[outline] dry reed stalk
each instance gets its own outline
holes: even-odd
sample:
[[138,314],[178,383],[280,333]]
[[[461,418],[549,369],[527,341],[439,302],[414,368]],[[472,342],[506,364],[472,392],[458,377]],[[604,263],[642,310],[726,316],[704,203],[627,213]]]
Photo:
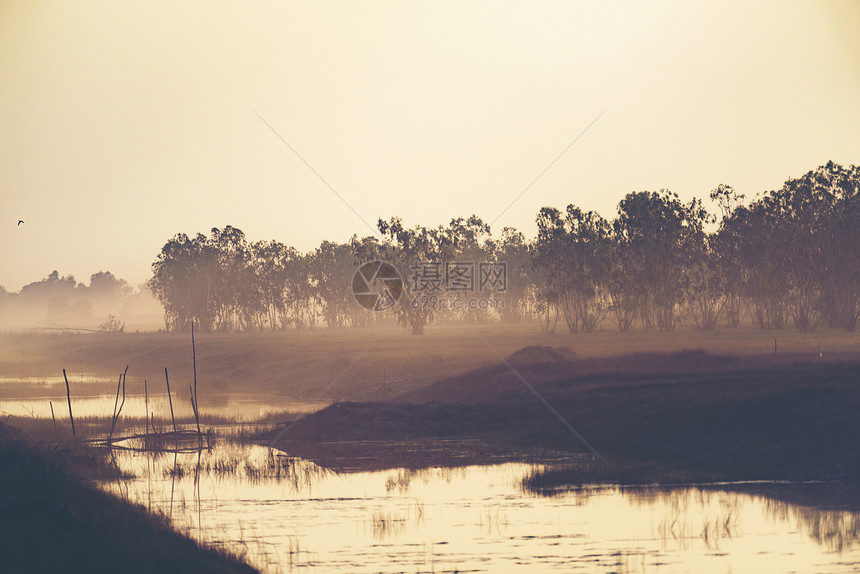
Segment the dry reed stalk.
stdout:
[[[125,385],[126,377],[129,366],[127,365],[124,372],[120,374],[117,390],[114,410],[111,427],[108,439],[108,443],[110,444],[117,420],[122,409],[126,398]],[[122,387],[122,403],[119,404],[119,409],[117,409],[117,404],[119,401],[120,383]]]
[[145,378],[144,382],[145,392],[145,414],[146,434],[149,435],[149,419],[148,402],[148,398],[147,381]]
[[[116,383],[116,397],[113,402],[113,416],[111,416],[110,431],[108,434],[108,442],[110,442],[113,437],[113,432],[116,427],[116,422],[119,417],[119,413],[117,410],[117,405],[119,405],[119,410],[122,411],[122,407],[125,403],[125,376],[128,371],[128,365],[125,366],[125,371],[119,374],[119,379]],[[119,388],[122,384],[122,405],[119,404]]]
[[191,326],[192,348],[193,374],[193,380],[194,384],[192,394],[192,404],[195,417],[198,433],[200,433],[199,412],[198,406],[199,404],[197,390],[196,354],[196,351],[194,335],[194,323],[193,320]]
[[167,368],[165,366],[165,374],[167,389],[170,408],[173,425],[174,432],[176,432],[176,426],[174,413],[173,409],[169,383],[168,372]]
[[52,401],[49,401],[50,408],[52,416],[53,426],[54,426],[56,442],[59,443],[59,439],[57,426],[53,408],[52,403]]
[[67,377],[65,368],[63,369],[63,373],[66,387],[67,391],[67,398],[69,410],[71,424],[73,435],[73,440],[76,440],[76,433],[71,404],[69,383]]
[[194,391],[191,385],[189,385],[189,389],[191,397],[190,398],[193,414],[194,414],[197,427],[198,434],[201,434],[199,422],[199,418],[196,401],[194,394]]

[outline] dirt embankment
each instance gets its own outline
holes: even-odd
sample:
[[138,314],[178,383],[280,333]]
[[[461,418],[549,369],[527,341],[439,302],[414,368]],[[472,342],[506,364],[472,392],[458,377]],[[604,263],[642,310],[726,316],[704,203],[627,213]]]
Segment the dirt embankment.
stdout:
[[[447,457],[441,442],[469,441],[476,453],[535,460],[548,453],[556,461],[562,451],[575,457],[591,451],[571,428],[612,465],[656,465],[689,476],[730,479],[860,479],[860,356],[835,354],[826,359],[811,355],[717,356],[695,350],[671,354],[643,353],[611,358],[578,359],[552,349],[528,349],[511,356],[502,364],[481,368],[382,403],[337,403],[265,438],[280,447],[336,468],[389,465],[425,466],[468,463],[468,456]],[[410,446],[394,456],[384,445],[399,442]],[[551,360],[523,360],[551,354]]]

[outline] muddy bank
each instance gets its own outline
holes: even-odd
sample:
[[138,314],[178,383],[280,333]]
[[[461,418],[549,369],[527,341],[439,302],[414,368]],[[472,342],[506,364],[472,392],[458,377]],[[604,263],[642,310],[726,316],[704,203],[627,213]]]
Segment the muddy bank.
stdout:
[[[423,441],[470,441],[476,463],[491,455],[538,461],[544,453],[590,456],[590,449],[568,428],[570,424],[614,468],[630,469],[630,465],[657,468],[648,478],[659,481],[662,468],[667,476],[700,477],[721,480],[823,480],[852,481],[860,479],[860,358],[846,355],[825,359],[807,356],[749,357],[716,356],[697,351],[672,354],[638,354],[618,358],[552,361],[488,367],[445,380],[394,401],[373,403],[338,403],[260,440],[332,467],[431,466],[469,459],[456,452],[447,458],[443,442],[430,457],[421,447]],[[413,444],[397,450],[392,444]]]

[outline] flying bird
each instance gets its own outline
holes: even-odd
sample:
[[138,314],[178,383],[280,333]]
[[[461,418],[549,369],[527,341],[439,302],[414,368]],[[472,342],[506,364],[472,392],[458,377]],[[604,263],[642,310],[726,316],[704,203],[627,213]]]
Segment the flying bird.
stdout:
[[22,220],[18,220],[18,221],[17,225],[19,226],[23,223],[25,222]]

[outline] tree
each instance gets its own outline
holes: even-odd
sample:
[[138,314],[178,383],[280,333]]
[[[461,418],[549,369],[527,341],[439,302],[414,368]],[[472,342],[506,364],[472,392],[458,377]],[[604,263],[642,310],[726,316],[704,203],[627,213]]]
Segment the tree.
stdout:
[[[480,265],[493,259],[490,227],[474,214],[467,218],[452,218],[447,228],[438,228],[438,234],[441,239],[442,250],[440,262],[443,264],[446,275],[446,297],[452,302],[458,301],[460,305],[450,305],[445,309],[440,310],[439,315],[455,320],[465,321],[471,323],[484,322],[489,319],[489,308],[477,308],[469,306],[467,302],[480,289]],[[470,269],[472,276],[472,289],[467,288],[470,281],[466,280],[464,285],[458,285],[456,280],[447,285],[447,274],[452,273],[463,273],[468,277]],[[503,294],[495,292],[491,289],[487,293],[498,298]],[[450,288],[453,284],[457,288]]]
[[312,328],[317,324],[320,308],[322,304],[319,294],[311,279],[315,263],[313,254],[297,254],[297,256],[290,258],[286,261],[287,278],[287,297],[290,304],[289,321],[297,328]]
[[25,297],[44,298],[58,296],[68,296],[73,294],[78,284],[73,275],[69,275],[61,277],[56,269],[43,279],[26,285],[21,289],[20,294]]
[[793,239],[794,249],[801,249],[796,255],[804,258],[809,267],[809,282],[806,274],[800,274],[802,261],[798,261],[798,276],[794,277],[797,293],[796,314],[799,320],[798,328],[802,329],[810,323],[803,316],[803,311],[809,312],[802,304],[812,305],[833,326],[855,331],[860,310],[860,168],[853,166],[845,168],[831,161],[799,178],[788,180],[782,190],[792,198],[792,205],[798,214],[797,220],[803,223],[793,230],[799,232]]
[[216,300],[217,289],[216,284],[219,266],[217,250],[202,233],[192,238],[183,233],[179,233],[169,240],[163,247],[152,266],[153,276],[147,284],[155,299],[161,303],[164,309],[165,329],[189,329],[192,321],[202,330],[211,330],[216,324],[216,318],[219,306]]
[[[595,212],[584,212],[576,206],[569,205],[564,215],[554,208],[543,207],[537,216],[538,236],[535,243],[534,260],[535,268],[543,273],[544,283],[543,288],[547,314],[554,307],[561,310],[570,332],[591,332],[606,316],[609,310],[609,300],[606,288],[609,269],[610,229],[608,223]],[[549,322],[544,322],[545,330],[549,331]]]
[[347,244],[339,244],[327,241],[323,241],[313,255],[313,263],[310,275],[313,284],[323,305],[322,315],[328,327],[341,327],[347,324],[353,304],[351,289],[352,278],[358,265],[351,246]]
[[88,290],[91,294],[102,297],[114,298],[127,296],[131,294],[133,290],[131,286],[123,279],[116,278],[113,273],[106,271],[101,271],[91,275]]
[[403,294],[394,309],[398,322],[410,329],[413,335],[420,335],[438,312],[432,298],[442,291],[436,287],[442,285],[438,282],[442,277],[439,268],[452,242],[442,228],[430,229],[420,226],[409,228],[404,227],[401,218],[393,217],[386,221],[380,218],[377,225],[384,239],[381,243],[375,244],[368,242],[354,242],[355,255],[359,262],[364,262],[376,260],[385,261],[395,266],[399,271],[403,280]]
[[18,295],[20,304],[35,309],[40,308],[47,311],[47,319],[55,324],[67,325],[71,323],[78,324],[89,324],[92,320],[92,307],[86,296],[86,288],[82,285],[78,284],[73,275],[61,276],[55,269],[43,279],[26,285],[21,290]]
[[504,227],[498,240],[488,239],[486,251],[491,261],[505,264],[507,269],[507,281],[505,293],[499,295],[504,297],[504,305],[496,307],[502,322],[519,322],[532,313],[532,302],[535,288],[532,267],[532,252],[524,234],[511,227]]
[[641,302],[644,296],[636,275],[633,271],[639,262],[631,243],[613,228],[612,240],[608,258],[609,267],[607,281],[607,287],[611,300],[610,310],[612,319],[620,332],[627,332],[635,327]]
[[781,245],[780,218],[775,209],[777,204],[766,198],[754,201],[748,208],[740,207],[730,221],[732,232],[740,241],[740,254],[742,267],[747,271],[743,294],[749,303],[754,324],[761,329],[781,329],[787,320],[788,308],[787,302],[789,287],[784,254],[785,247]]
[[300,256],[295,249],[277,241],[258,241],[251,244],[251,264],[254,271],[261,316],[258,321],[261,328],[267,323],[273,330],[283,328],[288,322],[287,318],[289,277],[288,267],[291,261]]
[[737,219],[741,216],[736,216],[744,198],[743,194],[739,194],[730,186],[721,184],[710,193],[710,198],[717,203],[722,214],[720,225],[716,233],[710,236],[708,240],[712,255],[715,259],[725,300],[725,310],[726,322],[729,327],[735,328],[740,325],[742,308],[742,296],[744,292],[747,274],[743,264],[741,255],[742,239],[738,233]]
[[122,317],[127,317],[129,313],[129,298],[133,292],[133,288],[123,279],[118,278],[108,271],[101,271],[91,275],[89,287],[84,288],[80,285],[77,289],[82,289],[87,299],[93,307],[95,314],[101,317],[108,316],[108,320],[99,326],[99,330],[114,317],[118,311]]
[[[613,227],[615,242],[615,256],[620,258],[614,269],[616,282],[618,272],[628,273],[630,278],[621,281],[622,288],[614,291],[623,299],[613,302],[628,306],[634,301],[638,304],[638,314],[647,330],[656,327],[662,330],[673,330],[677,323],[677,309],[683,301],[683,244],[690,217],[689,208],[681,203],[676,194],[662,190],[658,192],[632,192],[620,201]],[[634,284],[639,296],[634,293]]]
[[228,225],[224,229],[212,228],[209,242],[216,255],[217,269],[214,279],[214,300],[216,311],[217,327],[222,330],[245,330],[254,326],[254,318],[263,312],[263,306],[256,288],[256,276],[251,262],[252,254],[244,233],[239,229]]
[[716,221],[704,208],[701,201],[694,198],[687,206],[687,221],[686,230],[683,236],[683,297],[695,327],[700,330],[714,330],[726,305],[727,297],[718,254],[713,247],[711,238],[705,231],[705,226]]

